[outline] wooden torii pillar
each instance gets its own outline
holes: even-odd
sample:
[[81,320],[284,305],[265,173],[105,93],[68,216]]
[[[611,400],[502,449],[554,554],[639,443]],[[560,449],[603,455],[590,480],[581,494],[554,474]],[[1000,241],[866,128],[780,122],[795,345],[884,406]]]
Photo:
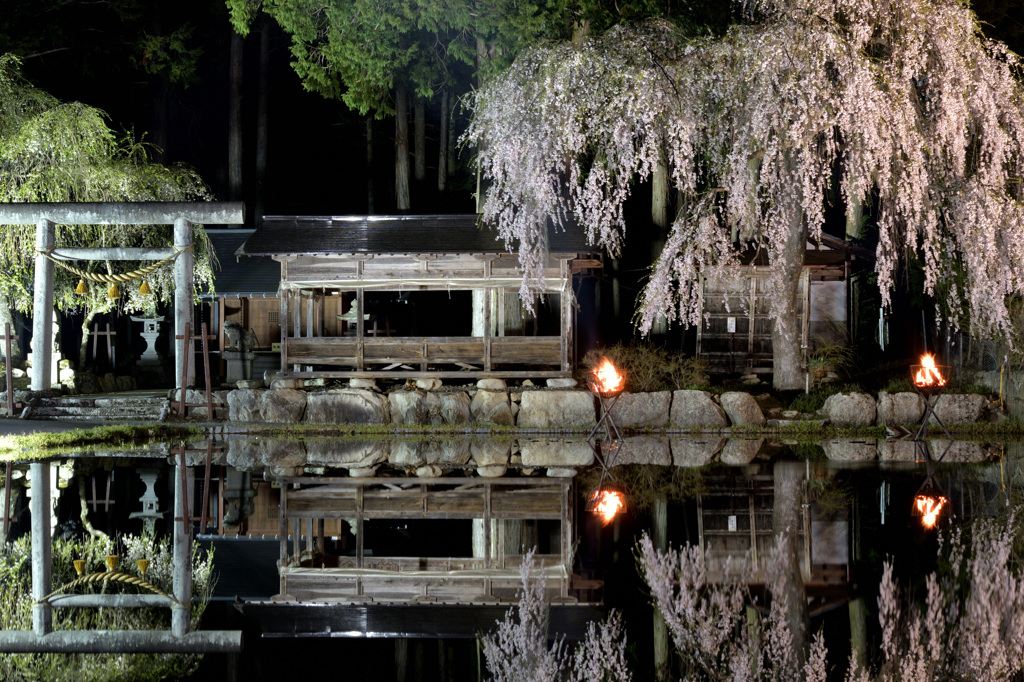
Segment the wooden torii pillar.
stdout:
[[[51,253],[55,258],[109,260],[161,260],[181,250],[174,262],[174,304],[175,336],[184,335],[185,322],[192,322],[194,295],[194,259],[192,251],[192,227],[194,223],[235,225],[244,223],[244,204],[238,202],[81,202],[77,203],[24,203],[0,204],[0,225],[36,225],[36,250],[32,343],[34,355],[31,377],[31,389],[35,391],[49,389],[52,372],[49,341],[52,337],[54,263],[43,254]],[[168,248],[54,248],[56,224],[77,225],[174,225],[173,247]],[[183,357],[175,343],[176,370],[175,377],[181,377]],[[186,385],[194,384],[194,367],[190,367]]]

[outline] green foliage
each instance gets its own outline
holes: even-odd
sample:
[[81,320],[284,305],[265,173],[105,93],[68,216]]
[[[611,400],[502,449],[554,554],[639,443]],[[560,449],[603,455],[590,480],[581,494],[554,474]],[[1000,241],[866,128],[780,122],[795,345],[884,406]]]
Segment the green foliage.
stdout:
[[663,348],[647,344],[624,345],[617,344],[608,348],[588,351],[581,364],[588,372],[598,366],[606,358],[626,374],[626,389],[632,392],[650,392],[664,390],[676,390],[694,387],[703,387],[707,385],[706,363],[696,358],[688,357],[681,353],[672,353]]
[[[130,134],[117,135],[109,126],[104,112],[78,102],[63,103],[21,79],[19,59],[11,55],[0,55],[0,202],[157,201],[192,201],[212,198],[197,173],[183,166],[166,167],[150,163],[147,146]],[[31,309],[30,285],[33,279],[35,252],[35,225],[4,227],[4,240],[0,241],[0,300],[25,313]],[[171,226],[58,225],[55,243],[59,246],[101,247],[106,246],[163,247],[171,243]],[[115,305],[106,298],[106,286],[91,286],[88,297],[73,294],[78,277],[62,268],[55,268],[55,306],[62,311],[86,307],[101,313]],[[132,312],[152,310],[158,301],[170,301],[173,296],[172,268],[167,266],[146,277],[155,296],[139,297],[135,286],[122,286],[123,307]],[[215,257],[202,225],[193,229],[197,286],[211,287]],[[79,262],[76,266],[90,271],[127,272],[139,268],[138,262]]]
[[[78,654],[0,654],[0,679],[10,682],[41,680],[56,682],[107,682],[114,679],[133,680],[182,679],[195,672],[202,655],[111,654],[102,656]],[[53,583],[55,590],[76,578],[73,559],[86,560],[86,574],[104,570],[104,557],[115,553],[121,556],[120,571],[135,574],[135,559],[146,558],[151,562],[145,577],[147,581],[167,593],[172,593],[173,562],[168,540],[145,534],[141,536],[122,536],[116,546],[111,539],[56,540],[52,552]],[[0,630],[32,630],[31,568],[31,552],[28,537],[23,537],[0,550]],[[55,630],[114,629],[167,629],[170,625],[170,609],[60,609],[52,611]],[[197,599],[192,603],[191,628],[197,628],[213,590],[212,554],[199,552],[198,545],[193,545],[193,591]],[[137,588],[98,583],[82,586],[81,590],[94,592],[132,590]]]
[[87,429],[73,429],[61,432],[37,432],[21,435],[9,434],[0,436],[0,456],[2,460],[55,455],[80,451],[86,448],[100,445],[114,449],[121,447],[130,448],[142,443],[169,442],[196,438],[204,435],[203,429],[197,426],[160,424],[140,425],[117,424]]
[[202,48],[189,46],[193,36],[193,28],[187,24],[166,35],[156,35],[146,34],[138,42],[137,47],[138,53],[132,60],[136,67],[151,75],[159,75],[165,78],[169,83],[180,84],[187,87],[197,80],[198,61],[203,52]]

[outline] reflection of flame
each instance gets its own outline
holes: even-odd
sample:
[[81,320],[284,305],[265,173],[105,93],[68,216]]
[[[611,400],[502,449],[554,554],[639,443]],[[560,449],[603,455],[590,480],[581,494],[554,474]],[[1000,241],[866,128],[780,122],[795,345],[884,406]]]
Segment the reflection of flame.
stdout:
[[605,490],[600,492],[601,498],[593,510],[602,516],[604,526],[612,521],[617,513],[624,507],[624,501],[621,493],[614,491]]
[[926,528],[930,529],[935,527],[939,515],[947,500],[944,496],[931,497],[926,495],[918,495],[915,499],[915,507],[917,511],[921,516],[922,525]]
[[916,374],[914,378],[914,383],[918,386],[943,386],[946,382],[937,368],[933,356],[929,354],[923,354],[920,362],[921,368]]
[[609,360],[605,358],[602,363],[593,373],[596,380],[595,388],[601,393],[613,393],[623,389],[624,377],[617,371],[615,367]]

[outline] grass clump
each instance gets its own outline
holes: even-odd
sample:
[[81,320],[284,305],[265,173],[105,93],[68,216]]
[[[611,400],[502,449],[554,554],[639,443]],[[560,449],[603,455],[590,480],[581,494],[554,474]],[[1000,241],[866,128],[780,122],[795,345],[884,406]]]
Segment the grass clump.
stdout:
[[39,432],[17,435],[12,434],[0,436],[0,459],[7,460],[13,459],[49,457],[72,452],[95,446],[101,446],[105,449],[132,448],[145,443],[192,439],[204,435],[202,427],[185,425],[149,424],[134,425],[118,424],[85,429],[76,429],[60,432]]
[[[706,362],[678,352],[674,353],[662,348],[648,344],[637,344],[625,345],[620,343],[604,349],[596,349],[589,351],[583,359],[582,364],[587,375],[606,358],[626,374],[626,389],[632,392],[650,392],[698,387],[704,388],[709,384]],[[582,377],[585,386],[587,376]]]

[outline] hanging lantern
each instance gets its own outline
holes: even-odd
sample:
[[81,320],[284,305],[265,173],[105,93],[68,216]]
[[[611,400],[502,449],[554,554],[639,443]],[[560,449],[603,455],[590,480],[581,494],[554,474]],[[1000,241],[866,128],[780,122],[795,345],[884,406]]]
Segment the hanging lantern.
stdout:
[[83,295],[83,296],[88,294],[88,288],[84,280],[85,279],[81,279],[77,285],[75,292],[76,295]]
[[140,296],[148,296],[153,294],[150,288],[147,281],[143,280],[143,281],[138,292]]
[[120,294],[119,289],[116,283],[111,285],[108,291],[107,298],[111,300],[115,300],[120,298]]

